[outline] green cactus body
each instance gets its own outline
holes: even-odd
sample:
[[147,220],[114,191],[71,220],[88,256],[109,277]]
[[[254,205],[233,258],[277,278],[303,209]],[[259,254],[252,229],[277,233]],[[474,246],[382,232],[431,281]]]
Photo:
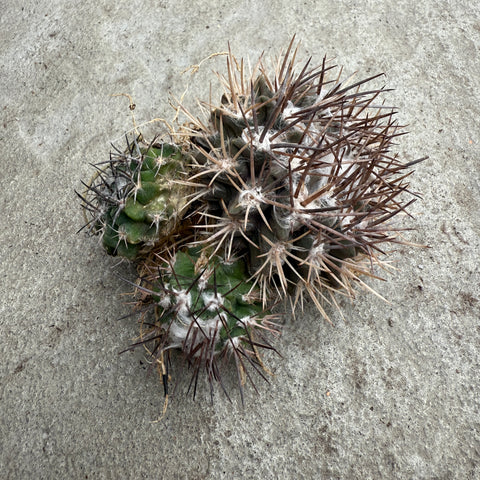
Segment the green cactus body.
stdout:
[[204,184],[204,194],[196,211],[204,221],[203,228],[197,228],[197,242],[227,257],[245,255],[252,278],[260,287],[266,305],[274,294],[282,299],[288,292],[300,295],[306,290],[318,305],[318,298],[325,299],[325,293],[341,287],[353,296],[352,285],[358,278],[355,272],[367,273],[360,265],[364,256],[374,264],[382,242],[395,242],[395,229],[386,222],[408,205],[397,198],[408,186],[404,181],[407,166],[389,153],[389,146],[398,129],[391,110],[373,108],[372,103],[381,90],[362,91],[360,87],[370,79],[346,87],[339,82],[329,82],[324,75],[331,67],[309,68],[308,62],[298,74],[287,54],[273,78],[267,78],[265,67],[253,80],[243,78],[243,71],[233,68],[242,63],[229,60],[230,72],[224,82],[227,87],[220,106],[212,108],[209,129],[203,129],[192,139],[199,168],[196,178]]
[[189,157],[177,146],[165,143],[145,146],[136,141],[126,152],[113,154],[107,168],[99,171],[94,183],[89,186],[89,193],[93,194],[94,200],[89,204],[94,206],[91,232],[101,234],[103,245],[109,254],[122,256],[134,260],[146,249],[151,249],[175,233],[183,216],[191,189],[184,182],[188,168]]
[[156,318],[155,325],[143,337],[145,342],[152,338],[155,344],[153,350],[160,356],[171,349],[181,350],[189,363],[197,373],[203,367],[211,378],[219,378],[219,359],[233,357],[242,377],[247,365],[262,366],[258,351],[260,347],[271,348],[261,332],[272,332],[271,315],[264,310],[260,301],[258,289],[249,281],[244,262],[240,259],[226,263],[222,258],[216,255],[207,256],[200,248],[191,248],[184,251],[178,251],[171,260],[159,266],[156,262],[147,279],[147,295],[144,301],[153,304]]

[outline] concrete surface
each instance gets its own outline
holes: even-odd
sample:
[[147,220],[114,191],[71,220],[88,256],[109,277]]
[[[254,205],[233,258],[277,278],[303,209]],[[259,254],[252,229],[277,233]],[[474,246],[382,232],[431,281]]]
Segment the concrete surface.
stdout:
[[[1,257],[0,306],[0,477],[8,479],[465,479],[480,479],[480,418],[479,414],[480,304],[480,161],[480,3],[471,1],[311,1],[244,2],[87,0],[83,2],[3,0],[0,19]],[[409,161],[429,154],[412,179],[413,189],[423,193],[409,239],[429,245],[430,249],[402,248],[395,257],[398,271],[385,282],[369,282],[392,303],[386,304],[372,295],[360,294],[354,305],[344,304],[346,323],[332,310],[335,328],[320,320],[312,308],[294,322],[289,319],[277,346],[283,356],[268,356],[268,364],[275,373],[269,385],[258,380],[259,395],[247,388],[246,407],[217,393],[213,406],[208,403],[208,390],[203,384],[195,402],[180,392],[187,386],[181,383],[162,423],[153,423],[162,409],[162,389],[155,374],[148,377],[143,352],[117,355],[137,333],[134,319],[117,320],[130,311],[121,294],[129,289],[112,271],[115,261],[105,257],[95,241],[75,232],[83,223],[74,190],[92,171],[88,163],[106,160],[110,142],[132,127],[127,99],[110,97],[120,91],[134,96],[138,124],[159,116],[171,117],[166,92],[182,93],[187,77],[179,72],[213,52],[225,49],[229,40],[237,56],[278,52],[296,31],[304,56],[312,55],[319,63],[326,52],[344,66],[346,75],[358,70],[362,77],[385,71],[388,86],[396,89],[388,97],[411,133],[399,142],[398,151]],[[214,79],[209,70],[223,68],[222,58],[206,63],[190,87],[191,98],[209,93],[203,78]],[[116,268],[122,276],[133,275],[127,265]]]

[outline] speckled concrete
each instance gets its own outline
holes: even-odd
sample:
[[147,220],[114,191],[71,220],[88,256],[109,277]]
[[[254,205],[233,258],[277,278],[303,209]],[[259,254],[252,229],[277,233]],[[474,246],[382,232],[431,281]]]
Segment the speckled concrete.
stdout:
[[[479,414],[480,304],[480,169],[478,149],[480,144],[480,5],[469,1],[300,1],[252,2],[161,1],[87,0],[79,4],[57,0],[5,1],[0,18],[0,133],[2,174],[0,178],[0,256],[2,263],[0,286],[0,477],[8,479],[278,479],[480,479],[480,418]],[[411,134],[399,140],[398,151],[408,160],[430,155],[412,178],[412,189],[423,193],[423,200],[415,204],[410,240],[428,245],[428,249],[404,247],[394,257],[398,271],[385,282],[370,282],[390,303],[361,292],[353,305],[344,303],[345,322],[332,310],[335,327],[328,325],[310,308],[294,322],[289,319],[277,346],[283,357],[268,355],[267,362],[275,374],[269,385],[257,381],[259,394],[247,389],[245,408],[217,393],[213,406],[208,403],[208,389],[202,384],[196,402],[182,394],[182,381],[162,423],[152,423],[162,410],[162,389],[155,375],[148,375],[142,352],[117,355],[137,333],[133,318],[118,319],[129,312],[121,294],[129,289],[112,271],[116,261],[105,257],[95,241],[75,234],[83,220],[74,191],[91,172],[90,164],[107,158],[110,143],[132,127],[127,99],[110,95],[124,92],[134,96],[138,124],[156,117],[170,117],[167,91],[180,95],[190,79],[189,99],[208,95],[210,70],[223,68],[221,57],[205,63],[197,77],[179,76],[182,70],[230,43],[238,56],[278,53],[296,31],[304,56],[334,56],[347,75],[358,70],[362,77],[385,71],[387,85],[396,89],[387,96]],[[127,278],[134,273],[123,264],[115,270]]]

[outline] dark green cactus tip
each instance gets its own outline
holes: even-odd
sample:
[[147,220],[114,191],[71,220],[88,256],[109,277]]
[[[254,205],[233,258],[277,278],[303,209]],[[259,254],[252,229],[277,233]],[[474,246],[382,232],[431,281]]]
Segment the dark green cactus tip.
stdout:
[[[399,130],[393,110],[373,108],[372,103],[384,89],[363,89],[374,77],[348,85],[328,79],[326,74],[332,68],[324,63],[312,68],[308,62],[297,71],[290,48],[272,77],[267,75],[267,70],[261,61],[253,78],[246,78],[242,69],[230,68],[225,82],[228,86],[219,107],[212,107],[209,129],[201,127],[192,142],[199,152],[199,166],[196,178],[204,184],[204,195],[198,199],[196,214],[205,221],[195,230],[199,243],[229,257],[233,253],[246,259],[250,275],[259,285],[264,297],[275,296],[281,300],[289,292],[301,297],[305,290],[318,305],[339,288],[352,295],[358,272],[368,273],[361,262],[365,256],[372,266],[378,264],[376,252],[382,252],[380,244],[398,241],[388,222],[410,203],[400,198],[409,189],[406,180],[409,166],[390,154],[389,149]],[[241,65],[231,57],[230,65]]]

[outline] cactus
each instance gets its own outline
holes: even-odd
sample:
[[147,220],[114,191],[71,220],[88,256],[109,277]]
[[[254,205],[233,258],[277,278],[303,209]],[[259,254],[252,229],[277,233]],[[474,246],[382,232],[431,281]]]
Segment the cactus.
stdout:
[[191,138],[199,170],[193,178],[203,184],[203,194],[197,203],[197,213],[202,222],[196,229],[197,243],[225,256],[245,256],[254,282],[259,284],[264,304],[268,303],[273,295],[280,299],[291,293],[299,300],[306,291],[326,318],[323,303],[333,299],[332,292],[342,290],[350,296],[360,273],[368,274],[365,264],[377,264],[377,253],[383,253],[383,245],[397,241],[396,228],[389,221],[408,207],[413,200],[401,200],[400,195],[408,192],[407,178],[411,164],[401,161],[389,151],[394,139],[402,134],[391,109],[377,103],[379,94],[385,89],[362,90],[365,84],[378,76],[344,86],[340,81],[326,81],[326,62],[314,69],[308,61],[297,73],[290,49],[270,78],[261,62],[250,78],[245,77],[241,63],[230,55],[228,63],[228,78],[222,78],[226,89],[220,106],[212,107],[209,126],[199,123],[197,134]]
[[320,66],[312,68],[310,60],[298,68],[292,42],[271,75],[261,58],[248,76],[244,70],[244,63],[228,53],[226,77],[220,76],[225,89],[219,105],[212,105],[206,122],[187,112],[190,124],[181,126],[173,141],[146,144],[141,137],[129,144],[126,152],[116,151],[104,168],[102,164],[81,200],[92,219],[86,224],[91,233],[100,234],[107,252],[137,260],[142,281],[136,285],[141,297],[138,304],[142,312],[154,310],[153,322],[142,315],[143,329],[140,343],[147,346],[161,367],[167,393],[164,355],[178,348],[194,370],[195,387],[200,370],[205,370],[211,383],[220,379],[220,360],[234,357],[242,388],[249,364],[262,374],[259,347],[272,348],[262,334],[275,331],[271,323],[270,307],[289,296],[294,308],[310,297],[325,319],[329,319],[325,304],[336,304],[336,291],[353,297],[355,284],[365,285],[360,276],[370,275],[389,245],[403,242],[393,218],[405,213],[417,195],[409,190],[408,178],[416,161],[403,162],[391,150],[396,138],[403,134],[393,111],[379,99],[385,88],[366,88],[380,74],[360,81],[329,79],[331,67],[324,58]]
[[176,349],[181,350],[189,365],[193,368],[195,389],[199,373],[204,368],[210,383],[221,380],[221,360],[230,357],[235,359],[241,392],[246,377],[251,378],[248,372],[249,365],[263,376],[264,367],[259,354],[259,348],[273,349],[264,334],[275,332],[271,321],[274,317],[261,306],[258,290],[248,279],[243,260],[226,261],[217,255],[208,256],[197,247],[178,251],[166,261],[155,256],[143,264],[142,283],[139,288],[142,293],[141,308],[145,311],[145,305],[153,306],[155,323],[145,323],[140,343],[147,346],[157,360],[164,366],[164,353]]
[[145,144],[140,137],[129,143],[126,151],[117,150],[112,153],[108,162],[95,165],[97,173],[89,184],[84,184],[87,188],[86,193],[81,197],[85,208],[91,215],[91,219],[87,224],[90,233],[100,235],[107,253],[124,257],[133,261],[144,252],[148,252],[162,242],[172,239],[179,229],[191,189],[186,182],[189,158],[179,146],[169,143],[157,143]]

